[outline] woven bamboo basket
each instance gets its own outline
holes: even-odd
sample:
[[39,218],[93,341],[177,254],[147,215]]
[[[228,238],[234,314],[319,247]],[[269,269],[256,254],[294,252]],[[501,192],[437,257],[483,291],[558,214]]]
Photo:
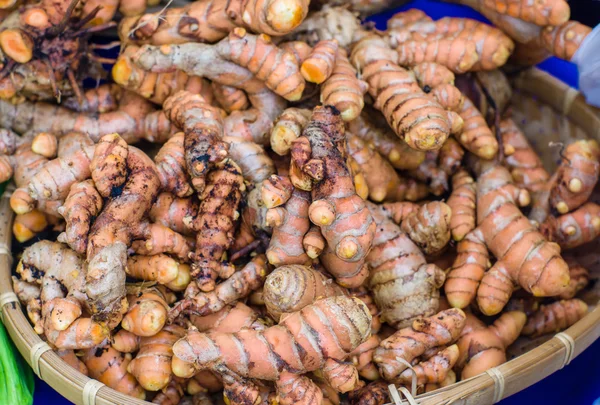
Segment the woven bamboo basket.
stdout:
[[[463,405],[494,403],[526,388],[565,366],[600,336],[600,310],[597,305],[600,294],[600,283],[595,283],[595,288],[582,297],[590,306],[591,310],[583,319],[567,330],[557,335],[534,340],[522,338],[512,347],[509,355],[516,358],[483,374],[433,392],[410,398],[410,402],[426,405],[455,403]],[[18,349],[31,366],[37,375],[70,401],[82,405],[104,405],[121,404],[140,405],[148,403],[121,394],[81,374],[62,361],[34,332],[12,289],[11,272],[13,267],[10,247],[13,214],[9,206],[10,187],[0,200],[0,308],[2,320]],[[549,170],[553,170],[558,160],[558,149],[547,146],[550,141],[567,143],[575,139],[590,138],[600,139],[600,110],[588,106],[578,92],[551,76],[537,69],[531,69],[514,78],[513,116],[540,153]],[[588,267],[593,274],[600,275],[600,254],[581,254],[582,264]],[[595,247],[586,252],[598,252]]]

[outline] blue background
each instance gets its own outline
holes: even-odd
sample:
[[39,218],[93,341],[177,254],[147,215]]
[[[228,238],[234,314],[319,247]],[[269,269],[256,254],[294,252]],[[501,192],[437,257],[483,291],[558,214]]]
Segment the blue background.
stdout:
[[[502,401],[501,405],[532,404],[592,404],[600,395],[600,342],[599,340],[573,361],[570,365],[531,387]],[[473,10],[459,5],[449,4],[428,0],[417,0],[392,11],[379,14],[368,19],[375,22],[380,29],[385,29],[385,23],[390,16],[396,12],[411,8],[418,8],[423,10],[435,20],[445,16],[456,16],[473,18],[483,21],[487,21]],[[551,58],[539,65],[539,67],[559,78],[573,87],[577,87],[577,70],[573,64],[555,58]],[[34,405],[49,404],[67,404],[70,403],[42,381],[37,378]]]

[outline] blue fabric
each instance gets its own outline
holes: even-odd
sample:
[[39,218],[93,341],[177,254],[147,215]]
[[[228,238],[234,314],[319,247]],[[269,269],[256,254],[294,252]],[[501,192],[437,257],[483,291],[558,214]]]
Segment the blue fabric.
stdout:
[[[571,404],[575,405],[592,404],[600,395],[600,342],[599,340],[578,357],[567,367],[557,372],[535,385],[501,402],[502,405],[534,404]],[[415,0],[392,11],[382,13],[368,19],[375,22],[378,28],[385,29],[385,23],[390,16],[397,12],[412,8],[418,8],[426,11],[428,15],[435,19],[447,16],[474,18],[483,22],[487,20],[470,8],[459,5],[429,0]],[[548,72],[573,87],[577,87],[577,68],[572,64],[553,57],[539,64],[539,68]],[[70,403],[42,381],[36,378],[36,387],[34,399],[34,405],[50,404],[59,405]]]

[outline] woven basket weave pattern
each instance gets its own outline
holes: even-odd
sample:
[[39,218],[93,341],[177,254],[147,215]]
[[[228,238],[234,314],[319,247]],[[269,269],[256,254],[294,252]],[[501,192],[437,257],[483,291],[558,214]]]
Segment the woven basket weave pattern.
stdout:
[[[575,325],[556,336],[545,336],[546,342],[523,340],[512,353],[519,353],[536,343],[537,347],[514,359],[483,374],[433,392],[421,395],[416,398],[417,403],[426,405],[441,404],[489,404],[522,390],[560,369],[584,350],[600,336],[600,310],[596,305],[600,291],[600,283],[596,283],[598,291],[590,292],[586,300],[593,310]],[[10,188],[0,200],[0,308],[2,320],[19,351],[35,370],[37,375],[70,401],[82,405],[106,405],[117,404],[140,405],[149,403],[123,395],[81,374],[69,366],[47,347],[33,330],[16,299],[12,287],[11,274],[12,258],[10,253],[11,231],[14,216],[9,205]],[[548,169],[553,170],[556,166],[558,150],[547,145],[550,141],[567,143],[575,139],[592,138],[600,140],[600,111],[586,105],[581,95],[558,80],[536,69],[524,72],[514,80],[515,92],[513,103],[513,117],[535,146]],[[600,256],[596,254],[582,255],[583,264],[593,272],[600,273]]]

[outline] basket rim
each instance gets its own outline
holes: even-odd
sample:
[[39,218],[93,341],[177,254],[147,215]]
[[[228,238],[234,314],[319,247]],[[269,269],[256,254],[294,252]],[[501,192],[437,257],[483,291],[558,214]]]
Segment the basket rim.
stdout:
[[[107,405],[116,404],[147,405],[151,402],[139,400],[116,391],[82,374],[68,365],[52,350],[46,351],[39,356],[33,355],[31,351],[34,346],[38,347],[42,340],[34,331],[20,305],[15,305],[11,277],[12,259],[10,251],[12,223],[14,215],[9,205],[9,197],[14,187],[9,186],[0,200],[0,317],[13,341],[30,366],[39,371],[38,376],[68,400],[78,404],[98,404]],[[551,356],[562,358],[561,362],[547,366],[530,381],[532,385],[561,368],[583,351],[600,336],[600,304],[594,309],[574,325],[560,334],[563,338],[555,337],[527,352],[495,368],[497,373],[484,373],[415,398],[418,403],[430,405],[463,400],[479,392],[481,403],[492,403],[511,395],[526,387],[511,387],[511,381],[532,373],[530,369]],[[535,67],[520,73],[513,81],[515,88],[535,96],[561,113],[575,120],[590,138],[600,139],[600,110],[586,104],[579,92],[552,76]],[[557,97],[562,91],[563,97]]]

